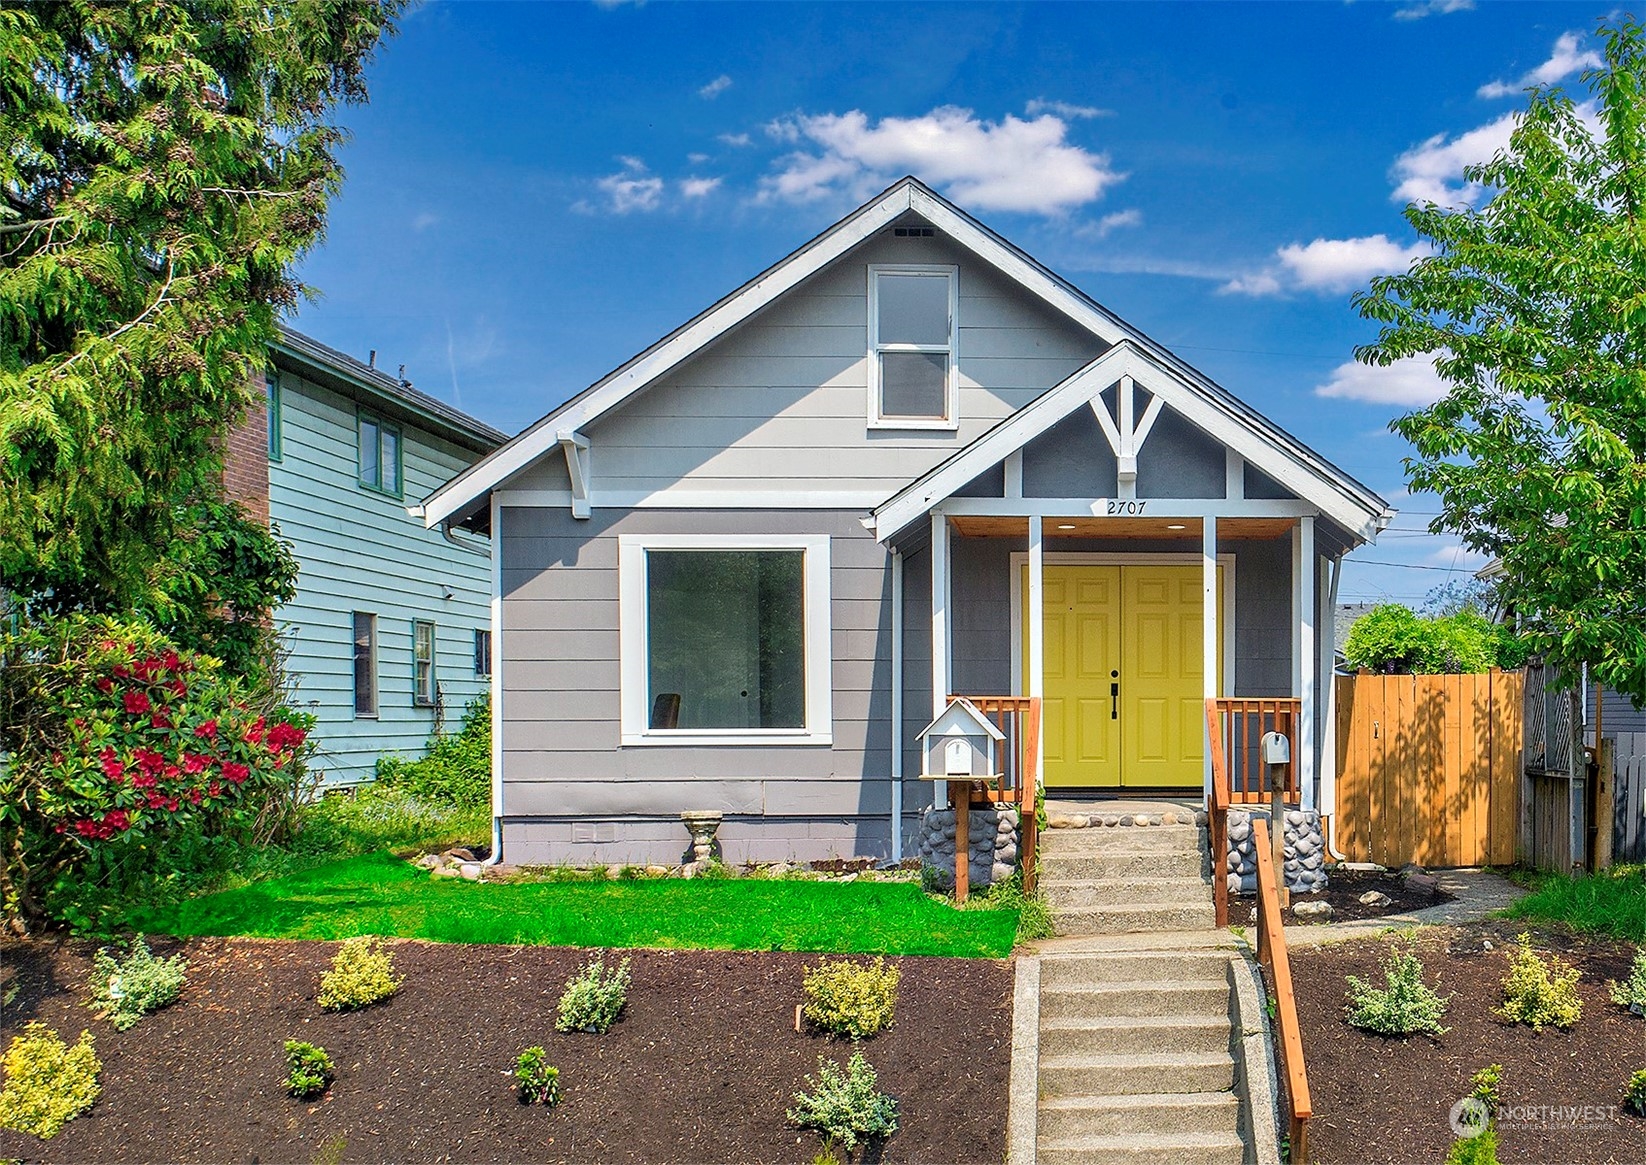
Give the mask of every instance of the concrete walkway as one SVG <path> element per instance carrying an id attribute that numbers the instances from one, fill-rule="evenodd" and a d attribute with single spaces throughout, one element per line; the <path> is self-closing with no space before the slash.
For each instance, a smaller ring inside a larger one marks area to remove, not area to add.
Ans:
<path id="1" fill-rule="evenodd" d="M 1287 944 L 1292 947 L 1317 945 L 1379 934 L 1392 929 L 1407 929 L 1424 926 L 1447 926 L 1477 922 L 1513 904 L 1529 892 L 1496 872 L 1480 869 L 1452 869 L 1430 871 L 1438 880 L 1442 890 L 1454 896 L 1456 900 L 1417 910 L 1376 918 L 1322 924 L 1286 925 Z"/>

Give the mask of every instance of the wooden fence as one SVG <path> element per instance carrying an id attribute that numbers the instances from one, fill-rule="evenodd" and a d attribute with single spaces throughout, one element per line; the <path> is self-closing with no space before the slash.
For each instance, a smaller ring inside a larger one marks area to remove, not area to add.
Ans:
<path id="1" fill-rule="evenodd" d="M 1620 733 L 1615 735 L 1607 760 L 1612 766 L 1614 779 L 1613 784 L 1612 859 L 1616 862 L 1646 862 L 1646 733 Z"/>
<path id="2" fill-rule="evenodd" d="M 1338 788 L 1335 845 L 1349 860 L 1375 862 L 1394 868 L 1412 861 L 1429 867 L 1505 865 L 1517 860 L 1523 737 L 1523 675 L 1496 670 L 1480 675 L 1360 675 L 1337 677 Z"/>

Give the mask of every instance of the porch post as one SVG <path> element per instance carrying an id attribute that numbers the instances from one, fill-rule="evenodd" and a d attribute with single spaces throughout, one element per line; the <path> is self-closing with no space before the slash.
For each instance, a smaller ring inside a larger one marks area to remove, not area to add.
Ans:
<path id="1" fill-rule="evenodd" d="M 904 589 L 902 552 L 894 546 L 891 551 L 891 574 L 890 721 L 891 831 L 890 844 L 892 862 L 901 862 L 903 855 L 903 740 L 904 736 L 903 713 L 903 611 Z"/>
<path id="2" fill-rule="evenodd" d="M 949 529 L 947 516 L 935 510 L 931 515 L 932 645 L 931 654 L 933 719 L 942 714 L 950 693 L 951 673 L 951 647 L 949 635 Z M 933 781 L 933 807 L 941 808 L 949 790 L 944 783 Z"/>
<path id="3" fill-rule="evenodd" d="M 1293 680 L 1294 694 L 1301 702 L 1294 762 L 1300 793 L 1300 808 L 1311 809 L 1315 807 L 1315 690 L 1316 686 L 1315 605 L 1318 574 L 1315 565 L 1314 518 L 1301 517 L 1293 533 L 1293 577 L 1294 591 Z"/>
<path id="4" fill-rule="evenodd" d="M 1217 577 L 1217 518 L 1209 515 L 1202 520 L 1202 567 L 1203 697 L 1209 699 L 1219 697 L 1218 646 L 1220 636 Z M 1210 798 L 1212 763 L 1211 743 L 1208 738 L 1204 749 L 1203 774 L 1203 796 Z"/>
<path id="5" fill-rule="evenodd" d="M 1026 597 L 1028 625 L 1025 648 L 1027 663 L 1027 696 L 1044 697 L 1043 544 L 1044 520 L 1032 515 L 1028 520 L 1028 593 Z M 1036 744 L 1035 772 L 1042 778 L 1044 771 L 1044 732 L 1037 733 Z"/>

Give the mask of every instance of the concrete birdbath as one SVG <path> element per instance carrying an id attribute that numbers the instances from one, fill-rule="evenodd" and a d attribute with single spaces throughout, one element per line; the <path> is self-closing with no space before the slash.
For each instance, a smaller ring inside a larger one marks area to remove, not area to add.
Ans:
<path id="1" fill-rule="evenodd" d="M 679 815 L 692 837 L 692 861 L 706 863 L 715 859 L 716 835 L 724 815 L 718 811 L 685 811 Z"/>

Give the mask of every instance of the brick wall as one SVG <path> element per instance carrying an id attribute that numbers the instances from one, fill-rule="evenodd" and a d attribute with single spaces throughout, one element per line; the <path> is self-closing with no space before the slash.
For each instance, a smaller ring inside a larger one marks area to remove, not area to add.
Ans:
<path id="1" fill-rule="evenodd" d="M 228 498 L 239 503 L 247 512 L 267 523 L 270 515 L 269 495 L 268 424 L 265 386 L 262 374 L 258 372 L 253 383 L 253 402 L 247 410 L 243 421 L 230 432 L 225 449 L 224 488 Z"/>

